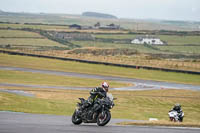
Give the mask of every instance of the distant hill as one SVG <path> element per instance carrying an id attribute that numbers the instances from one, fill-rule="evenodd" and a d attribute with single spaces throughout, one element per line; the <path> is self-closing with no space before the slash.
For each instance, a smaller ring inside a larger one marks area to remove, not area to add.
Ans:
<path id="1" fill-rule="evenodd" d="M 101 13 L 93 12 L 84 12 L 83 11 L 82 16 L 93 17 L 104 18 L 117 19 L 117 17 L 113 15 Z"/>
<path id="2" fill-rule="evenodd" d="M 36 23 L 60 25 L 70 25 L 74 24 L 88 26 L 92 26 L 98 22 L 105 25 L 113 24 L 118 25 L 123 28 L 125 29 L 138 30 L 138 31 L 143 30 L 156 30 L 185 31 L 200 31 L 200 21 L 180 21 L 168 20 L 148 19 L 126 19 L 120 18 L 116 19 L 117 17 L 112 15 L 99 13 L 88 12 L 84 12 L 83 15 L 72 14 L 68 14 L 42 13 L 36 13 L 16 12 L 11 12 L 5 11 L 0 9 L 0 22 L 17 23 Z M 91 16 L 91 18 L 87 17 L 83 17 L 84 15 L 89 16 Z M 114 20 L 110 21 L 108 18 L 112 18 Z M 65 21 L 67 17 L 69 21 Z M 95 20 L 94 17 L 99 17 Z M 103 14 L 103 19 L 102 17 Z M 100 18 L 102 19 L 97 19 Z"/>
<path id="3" fill-rule="evenodd" d="M 4 13 L 4 11 L 2 10 L 0 10 L 0 13 Z"/>

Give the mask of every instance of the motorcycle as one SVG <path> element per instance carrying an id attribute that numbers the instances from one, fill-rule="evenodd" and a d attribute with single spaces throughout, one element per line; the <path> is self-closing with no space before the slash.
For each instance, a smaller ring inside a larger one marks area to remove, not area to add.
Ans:
<path id="1" fill-rule="evenodd" d="M 184 113 L 183 112 L 179 114 L 177 111 L 173 110 L 168 113 L 170 121 L 178 122 L 182 122 L 183 121 Z"/>
<path id="2" fill-rule="evenodd" d="M 82 122 L 87 123 L 97 123 L 98 126 L 103 126 L 107 124 L 110 121 L 111 117 L 110 109 L 112 109 L 114 105 L 113 99 L 114 101 L 114 99 L 111 93 L 107 93 L 107 96 L 105 98 L 101 99 L 96 99 L 95 102 L 91 108 L 89 105 L 89 107 L 82 109 L 82 107 L 85 103 L 87 101 L 83 98 L 79 98 L 80 102 L 77 103 L 77 106 L 72 116 L 72 123 L 76 125 L 78 125 L 82 123 Z M 93 108 L 93 112 L 92 110 Z"/>

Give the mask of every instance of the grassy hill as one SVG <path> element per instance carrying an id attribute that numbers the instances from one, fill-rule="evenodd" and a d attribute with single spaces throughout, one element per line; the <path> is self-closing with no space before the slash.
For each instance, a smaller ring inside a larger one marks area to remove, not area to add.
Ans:
<path id="1" fill-rule="evenodd" d="M 101 13 L 93 12 L 84 12 L 83 11 L 82 16 L 92 17 L 103 18 L 113 19 L 117 19 L 117 17 L 113 15 Z"/>

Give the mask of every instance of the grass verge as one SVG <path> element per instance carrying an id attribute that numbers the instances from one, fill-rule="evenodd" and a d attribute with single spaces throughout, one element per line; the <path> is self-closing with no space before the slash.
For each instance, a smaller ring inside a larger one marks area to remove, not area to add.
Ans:
<path id="1" fill-rule="evenodd" d="M 137 91 L 111 91 L 112 95 L 117 98 L 114 108 L 111 110 L 113 118 L 118 118 L 138 120 L 149 120 L 149 118 L 157 118 L 160 122 L 164 121 L 165 122 L 169 120 L 168 115 L 168 111 L 172 108 L 175 103 L 180 103 L 185 114 L 184 123 L 188 123 L 193 124 L 199 123 L 200 117 L 199 115 L 200 111 L 200 102 L 199 104 L 200 96 L 200 91 L 182 90 L 174 90 L 168 89 L 166 90 L 159 90 Z M 22 91 L 27 91 L 35 95 L 35 97 L 31 98 L 8 93 L 0 92 L 0 110 L 5 110 L 21 112 L 36 113 L 48 114 L 65 115 L 71 115 L 74 110 L 79 97 L 87 98 L 89 95 L 89 91 L 85 90 L 69 90 L 47 89 L 29 89 L 23 88 Z"/>
<path id="2" fill-rule="evenodd" d="M 200 123 L 198 122 L 193 123 L 185 122 L 180 123 L 178 122 L 174 123 L 176 122 L 162 121 L 157 121 L 155 122 L 128 122 L 116 123 L 119 125 L 130 125 L 145 126 L 163 126 L 178 127 L 196 127 L 200 128 Z"/>
<path id="3" fill-rule="evenodd" d="M 44 85 L 59 86 L 78 87 L 94 87 L 100 85 L 100 84 L 102 81 L 103 80 L 84 78 L 73 77 L 67 76 L 61 76 L 45 74 L 35 73 L 28 72 L 14 71 L 4 70 L 0 70 L 0 83 L 6 83 L 25 84 L 31 84 Z M 112 85 L 110 86 L 114 88 L 117 87 L 117 88 L 120 87 L 129 86 L 130 84 L 116 82 L 112 81 L 107 81 Z"/>

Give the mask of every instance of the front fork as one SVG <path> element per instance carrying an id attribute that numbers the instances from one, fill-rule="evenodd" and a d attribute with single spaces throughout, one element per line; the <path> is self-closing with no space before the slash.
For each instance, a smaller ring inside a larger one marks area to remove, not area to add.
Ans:
<path id="1" fill-rule="evenodd" d="M 78 116 L 80 116 L 82 112 L 79 106 L 78 105 L 75 109 L 77 117 Z"/>
<path id="2" fill-rule="evenodd" d="M 104 118 L 105 116 L 105 106 L 103 104 L 101 112 L 101 117 Z"/>

